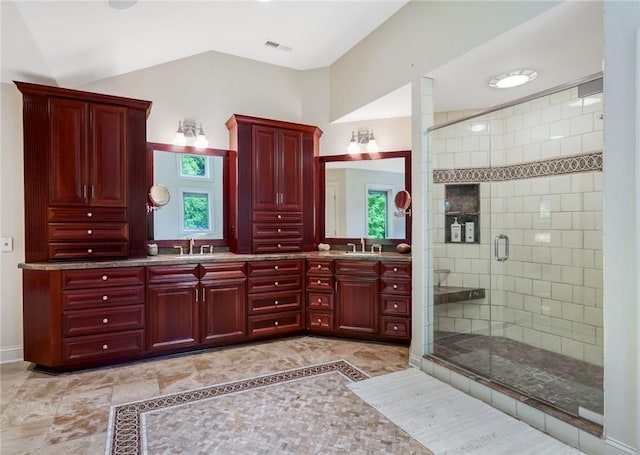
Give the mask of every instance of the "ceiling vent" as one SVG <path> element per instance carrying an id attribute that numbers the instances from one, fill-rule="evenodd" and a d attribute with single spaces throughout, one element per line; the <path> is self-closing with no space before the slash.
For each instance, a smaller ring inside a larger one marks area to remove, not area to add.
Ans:
<path id="1" fill-rule="evenodd" d="M 288 46 L 275 42 L 271 41 L 265 41 L 265 46 L 284 51 L 288 52 L 292 50 L 292 48 Z"/>

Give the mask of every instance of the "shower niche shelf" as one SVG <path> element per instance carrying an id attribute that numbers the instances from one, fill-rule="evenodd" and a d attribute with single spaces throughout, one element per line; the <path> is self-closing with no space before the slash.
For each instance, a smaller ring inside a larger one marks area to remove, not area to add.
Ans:
<path id="1" fill-rule="evenodd" d="M 461 243 L 467 243 L 480 244 L 480 184 L 449 184 L 445 185 L 445 243 L 459 243 L 451 241 L 451 226 L 456 218 L 461 227 Z M 473 241 L 466 241 L 466 222 L 474 222 L 474 228 Z"/>

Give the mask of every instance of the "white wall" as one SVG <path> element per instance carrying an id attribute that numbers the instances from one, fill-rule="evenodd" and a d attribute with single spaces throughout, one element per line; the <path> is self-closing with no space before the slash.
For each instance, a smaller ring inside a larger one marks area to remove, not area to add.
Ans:
<path id="1" fill-rule="evenodd" d="M 604 115 L 604 255 L 605 395 L 605 429 L 607 454 L 634 454 L 638 452 L 640 425 L 640 398 L 638 368 L 640 333 L 638 321 L 640 262 L 640 240 L 638 234 L 640 227 L 640 190 L 637 170 L 640 163 L 640 119 L 636 110 L 639 98 L 638 85 L 640 70 L 638 66 L 639 52 L 636 42 L 636 34 L 640 26 L 640 2 L 608 1 L 604 5 L 605 36 L 604 63 L 604 90 L 605 94 Z"/>

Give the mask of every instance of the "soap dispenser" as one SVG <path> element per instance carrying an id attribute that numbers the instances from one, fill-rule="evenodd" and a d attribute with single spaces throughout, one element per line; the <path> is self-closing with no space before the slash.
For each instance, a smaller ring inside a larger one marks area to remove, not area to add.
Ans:
<path id="1" fill-rule="evenodd" d="M 454 221 L 451 225 L 451 242 L 460 243 L 461 241 L 461 226 L 458 222 L 457 217 L 454 217 Z"/>

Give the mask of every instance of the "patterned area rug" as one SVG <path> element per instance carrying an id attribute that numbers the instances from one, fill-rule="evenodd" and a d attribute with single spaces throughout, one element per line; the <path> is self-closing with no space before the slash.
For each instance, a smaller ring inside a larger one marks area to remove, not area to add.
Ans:
<path id="1" fill-rule="evenodd" d="M 105 454 L 175 453 L 186 454 L 264 454 L 268 453 L 289 454 L 312 453 L 335 454 L 374 454 L 378 453 L 433 454 L 431 452 L 349 390 L 348 385 L 368 378 L 368 375 L 344 360 L 301 368 L 116 406 L 111 409 Z"/>

